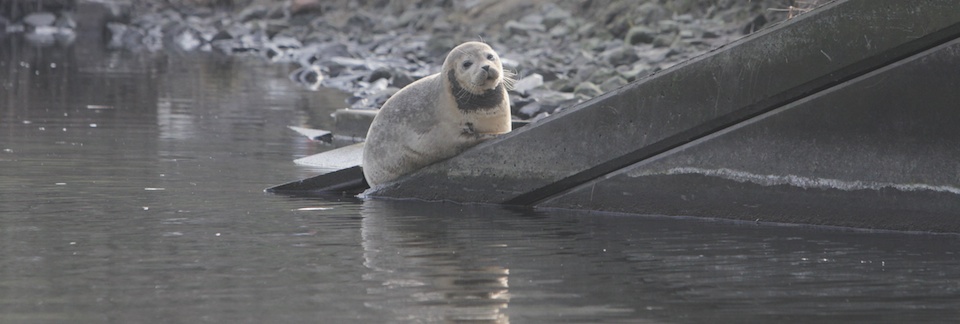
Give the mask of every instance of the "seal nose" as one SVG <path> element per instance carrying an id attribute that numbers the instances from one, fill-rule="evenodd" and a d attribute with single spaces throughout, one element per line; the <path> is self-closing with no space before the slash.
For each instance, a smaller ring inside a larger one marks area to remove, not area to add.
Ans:
<path id="1" fill-rule="evenodd" d="M 491 65 L 485 65 L 481 67 L 483 68 L 482 69 L 485 71 L 489 72 L 490 66 Z"/>

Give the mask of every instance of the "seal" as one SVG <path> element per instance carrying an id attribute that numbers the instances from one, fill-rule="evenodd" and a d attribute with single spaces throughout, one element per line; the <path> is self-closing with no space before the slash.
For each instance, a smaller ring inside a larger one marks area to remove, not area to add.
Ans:
<path id="1" fill-rule="evenodd" d="M 485 140 L 511 131 L 511 117 L 507 88 L 512 79 L 505 74 L 499 56 L 489 45 L 479 42 L 466 42 L 452 49 L 445 59 L 441 71 L 416 81 L 403 88 L 386 101 L 373 121 L 367 135 L 362 158 L 363 174 L 369 185 L 374 188 L 438 161 L 449 158 Z"/>

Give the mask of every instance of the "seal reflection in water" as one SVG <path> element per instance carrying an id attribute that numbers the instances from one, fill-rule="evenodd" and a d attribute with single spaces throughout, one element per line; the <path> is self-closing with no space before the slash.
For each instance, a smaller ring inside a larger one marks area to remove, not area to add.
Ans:
<path id="1" fill-rule="evenodd" d="M 372 123 L 367 135 L 364 148 L 362 165 L 365 178 L 373 188 L 438 161 L 451 157 L 484 140 L 511 131 L 511 115 L 506 83 L 513 80 L 506 77 L 499 57 L 489 45 L 478 42 L 467 42 L 456 47 L 447 55 L 440 73 L 425 77 L 403 88 L 387 100 Z"/>

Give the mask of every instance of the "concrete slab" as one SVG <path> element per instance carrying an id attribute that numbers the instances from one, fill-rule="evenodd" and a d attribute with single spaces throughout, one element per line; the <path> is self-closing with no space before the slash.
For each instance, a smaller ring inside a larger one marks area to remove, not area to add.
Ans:
<path id="1" fill-rule="evenodd" d="M 479 145 L 454 158 L 432 165 L 376 192 L 370 196 L 532 205 L 587 182 L 731 126 L 946 42 L 960 35 L 960 14 L 955 1 L 856 0 L 835 2 L 788 22 L 754 34 L 715 51 L 591 100 L 533 125 Z"/>
<path id="2" fill-rule="evenodd" d="M 362 162 L 362 156 L 364 143 L 360 143 L 354 144 L 331 150 L 294 160 L 296 164 L 318 168 L 322 171 L 328 172 L 360 166 Z"/>
<path id="3" fill-rule="evenodd" d="M 714 217 L 744 220 L 843 226 L 882 229 L 960 233 L 960 39 L 949 43 L 775 110 L 582 185 L 571 191 L 547 201 L 539 206 L 651 214 Z"/>
<path id="4" fill-rule="evenodd" d="M 307 128 L 294 126 L 288 126 L 288 128 L 306 137 L 311 140 L 318 141 L 331 142 L 333 137 L 332 132 L 328 131 Z"/>
<path id="5" fill-rule="evenodd" d="M 322 194 L 357 194 L 369 188 L 363 176 L 361 165 L 362 161 L 362 155 L 364 143 L 361 142 L 301 158 L 294 161 L 297 165 L 309 166 L 319 169 L 320 175 L 271 187 L 263 190 L 267 192 L 299 195 Z M 308 129 L 302 129 L 297 132 L 310 131 L 317 131 Z"/>
<path id="6" fill-rule="evenodd" d="M 364 179 L 361 168 L 357 166 L 342 169 L 305 179 L 295 181 L 271 187 L 264 190 L 265 192 L 295 195 L 334 195 L 338 196 L 347 195 L 356 195 L 366 190 L 369 186 Z"/>
<path id="7" fill-rule="evenodd" d="M 365 138 L 370 125 L 378 112 L 378 110 L 369 110 L 344 108 L 336 110 L 334 113 L 336 136 L 355 138 L 360 139 Z"/>

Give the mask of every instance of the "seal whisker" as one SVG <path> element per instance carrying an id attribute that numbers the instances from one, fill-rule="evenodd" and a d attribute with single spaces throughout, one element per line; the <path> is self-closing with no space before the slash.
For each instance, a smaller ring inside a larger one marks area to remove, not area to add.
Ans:
<path id="1" fill-rule="evenodd" d="M 517 74 L 517 73 L 511 70 L 503 70 L 502 81 L 507 90 L 512 90 L 517 80 L 516 78 Z"/>

